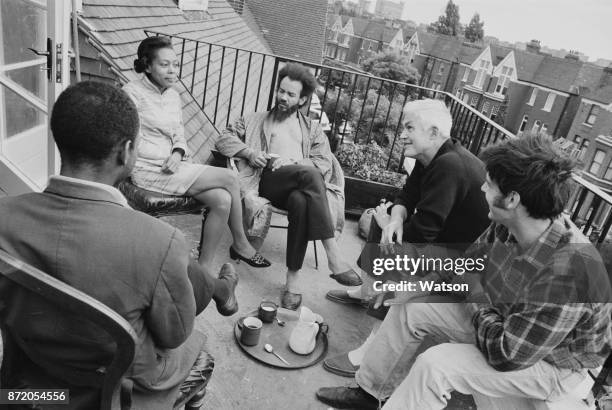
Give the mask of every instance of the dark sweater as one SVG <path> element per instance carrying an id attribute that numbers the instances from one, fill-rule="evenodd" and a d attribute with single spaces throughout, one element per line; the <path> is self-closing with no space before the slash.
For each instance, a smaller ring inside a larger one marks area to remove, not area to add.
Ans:
<path id="1" fill-rule="evenodd" d="M 404 187 L 395 198 L 394 204 L 406 206 L 409 216 L 404 225 L 403 241 L 414 243 L 424 243 L 457 244 L 459 248 L 464 249 L 476 239 L 490 224 L 488 217 L 488 206 L 481 188 L 485 178 L 486 171 L 481 161 L 457 142 L 449 139 L 440 148 L 428 166 L 423 166 L 418 160 Z"/>

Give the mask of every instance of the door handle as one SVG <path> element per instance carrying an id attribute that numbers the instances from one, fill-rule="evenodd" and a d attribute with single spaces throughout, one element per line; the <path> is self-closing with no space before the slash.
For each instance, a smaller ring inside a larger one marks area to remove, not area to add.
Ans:
<path id="1" fill-rule="evenodd" d="M 53 60 L 51 49 L 52 51 L 52 40 L 49 38 L 47 38 L 47 50 L 45 51 L 38 50 L 31 48 L 27 48 L 35 54 L 39 56 L 45 56 L 47 61 L 46 62 L 46 66 L 45 68 L 41 68 L 41 70 L 47 71 L 47 77 L 49 81 L 51 79 L 52 65 L 52 58 Z"/>

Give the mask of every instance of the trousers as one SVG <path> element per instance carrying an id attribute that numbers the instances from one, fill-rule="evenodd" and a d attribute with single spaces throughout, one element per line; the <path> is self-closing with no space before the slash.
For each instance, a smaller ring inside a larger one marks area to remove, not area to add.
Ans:
<path id="1" fill-rule="evenodd" d="M 506 372 L 497 371 L 487 363 L 486 359 L 475 345 L 475 333 L 465 306 L 461 303 L 444 303 L 452 299 L 445 296 L 430 296 L 414 300 L 410 303 L 392 306 L 364 356 L 360 367 L 355 376 L 360 387 L 381 400 L 388 398 L 382 410 L 421 410 L 445 408 L 452 391 L 468 394 L 478 393 L 492 397 L 519 397 L 543 400 L 552 400 L 574 389 L 586 376 L 586 372 L 558 368 L 542 360 L 526 369 Z M 423 340 L 426 336 L 439 344 L 420 353 Z"/>
<path id="2" fill-rule="evenodd" d="M 286 256 L 286 264 L 289 270 L 297 270 L 301 269 L 307 248 L 308 241 L 329 239 L 334 237 L 334 230 L 329 208 L 323 176 L 316 167 L 303 165 L 286 165 L 274 171 L 265 168 L 262 174 L 259 186 L 259 195 L 270 200 L 275 207 L 288 211 L 288 226 Z"/>

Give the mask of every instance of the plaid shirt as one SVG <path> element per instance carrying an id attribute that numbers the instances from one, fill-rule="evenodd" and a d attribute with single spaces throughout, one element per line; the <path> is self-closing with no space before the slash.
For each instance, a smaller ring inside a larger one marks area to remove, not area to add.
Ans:
<path id="1" fill-rule="evenodd" d="M 534 244 L 522 254 L 515 239 L 504 226 L 493 224 L 480 236 L 468 251 L 471 256 L 487 254 L 487 267 L 481 278 L 481 293 L 473 292 L 467 297 L 473 312 L 472 322 L 476 332 L 476 343 L 491 366 L 500 371 L 524 369 L 542 360 L 561 368 L 580 369 L 601 367 L 610 351 L 611 335 L 611 311 L 610 286 L 605 267 L 598 252 L 566 217 L 556 219 Z"/>

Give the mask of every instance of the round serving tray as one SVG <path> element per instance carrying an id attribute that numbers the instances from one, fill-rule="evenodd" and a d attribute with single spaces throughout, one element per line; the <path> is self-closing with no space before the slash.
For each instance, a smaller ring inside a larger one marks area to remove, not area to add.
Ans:
<path id="1" fill-rule="evenodd" d="M 321 329 L 318 334 L 315 348 L 312 353 L 305 355 L 300 355 L 292 351 L 289 345 L 289 340 L 291 333 L 298 321 L 298 317 L 295 311 L 285 309 L 278 307 L 277 317 L 281 320 L 286 321 L 285 326 L 280 326 L 276 320 L 271 323 L 263 323 L 260 336 L 259 343 L 254 346 L 248 346 L 241 343 L 240 340 L 242 324 L 242 320 L 246 317 L 250 316 L 257 317 L 258 313 L 257 309 L 250 312 L 240 318 L 235 322 L 234 333 L 236 342 L 247 355 L 258 361 L 270 366 L 283 369 L 299 369 L 309 367 L 317 363 L 325 358 L 328 349 L 327 328 L 326 324 L 320 325 Z M 285 359 L 289 364 L 288 366 L 275 356 L 275 355 L 264 350 L 265 343 L 272 345 L 275 352 Z"/>

